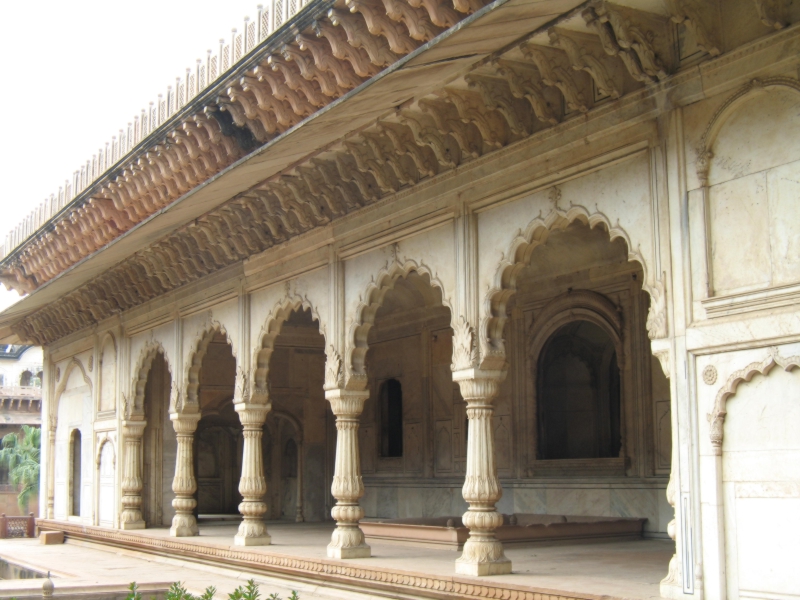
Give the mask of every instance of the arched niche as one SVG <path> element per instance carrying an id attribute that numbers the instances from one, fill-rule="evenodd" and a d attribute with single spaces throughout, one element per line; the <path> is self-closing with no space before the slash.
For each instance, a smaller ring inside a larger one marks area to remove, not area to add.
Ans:
<path id="1" fill-rule="evenodd" d="M 782 77 L 773 77 L 748 83 L 727 99 L 713 115 L 698 145 L 696 166 L 699 182 L 705 193 L 706 248 L 711 296 L 722 296 L 793 284 L 800 281 L 800 225 L 796 219 L 797 199 L 800 194 L 800 115 L 796 109 L 800 98 L 800 81 Z"/>

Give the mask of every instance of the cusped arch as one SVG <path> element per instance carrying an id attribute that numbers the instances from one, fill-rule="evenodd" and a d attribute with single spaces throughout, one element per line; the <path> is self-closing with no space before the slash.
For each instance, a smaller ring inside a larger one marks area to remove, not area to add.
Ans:
<path id="1" fill-rule="evenodd" d="M 750 382 L 755 375 L 767 375 L 776 365 L 788 372 L 800 367 L 800 356 L 796 355 L 785 358 L 780 356 L 774 350 L 765 360 L 751 363 L 743 368 L 732 373 L 717 393 L 712 412 L 707 414 L 707 419 L 709 423 L 709 433 L 712 446 L 716 455 L 721 455 L 724 432 L 724 423 L 727 412 L 727 400 L 736 394 L 739 385 L 744 382 Z"/>
<path id="2" fill-rule="evenodd" d="M 451 325 L 455 328 L 455 312 L 448 298 L 444 284 L 432 270 L 423 263 L 419 263 L 411 259 L 407 259 L 403 261 L 397 260 L 387 266 L 373 279 L 367 287 L 356 310 L 357 317 L 352 326 L 348 338 L 350 346 L 347 361 L 352 379 L 360 381 L 366 386 L 366 373 L 365 360 L 368 349 L 368 338 L 369 332 L 374 324 L 377 311 L 382 306 L 386 293 L 393 288 L 396 282 L 407 277 L 413 272 L 427 277 L 431 286 L 440 292 L 442 305 L 450 309 Z"/>
<path id="3" fill-rule="evenodd" d="M 665 294 L 662 278 L 653 278 L 642 254 L 632 248 L 630 237 L 618 224 L 613 226 L 607 216 L 600 212 L 590 213 L 584 206 L 572 205 L 568 210 L 554 209 L 544 218 L 538 217 L 529 223 L 525 230 L 518 230 L 496 269 L 493 286 L 485 295 L 485 315 L 481 330 L 482 361 L 492 360 L 501 361 L 505 356 L 503 332 L 507 319 L 506 313 L 508 302 L 517 291 L 517 279 L 522 270 L 529 265 L 534 251 L 539 245 L 544 244 L 552 231 L 562 230 L 575 222 L 580 222 L 592 229 L 598 226 L 608 233 L 610 243 L 619 238 L 626 243 L 628 261 L 639 263 L 643 272 L 642 289 L 649 294 L 651 302 L 646 325 L 650 339 L 667 337 Z"/>
<path id="4" fill-rule="evenodd" d="M 696 170 L 702 186 L 707 184 L 709 169 L 714 156 L 713 149 L 716 138 L 731 115 L 735 113 L 741 105 L 751 100 L 755 97 L 775 88 L 783 88 L 800 93 L 800 81 L 786 77 L 772 77 L 764 79 L 754 79 L 740 88 L 719 107 L 710 120 L 697 146 Z"/>
<path id="5" fill-rule="evenodd" d="M 236 354 L 236 349 L 225 327 L 219 322 L 209 317 L 196 334 L 189 348 L 194 348 L 186 366 L 185 386 L 186 394 L 184 399 L 179 391 L 171 408 L 171 412 L 184 413 L 199 413 L 199 404 L 198 391 L 200 383 L 199 376 L 203 361 L 210 343 L 218 333 L 224 335 L 234 357 L 238 361 Z M 242 378 L 241 369 L 237 368 L 236 395 L 240 395 L 242 391 Z"/>
<path id="6" fill-rule="evenodd" d="M 279 335 L 284 324 L 295 310 L 307 310 L 311 313 L 312 319 L 318 323 L 320 335 L 327 339 L 323 323 L 318 311 L 307 297 L 295 294 L 284 298 L 274 306 L 266 320 L 258 336 L 258 343 L 253 358 L 253 387 L 251 399 L 255 402 L 268 402 L 268 380 L 270 359 L 274 349 L 275 341 Z"/>
<path id="7" fill-rule="evenodd" d="M 167 352 L 159 341 L 152 339 L 142 347 L 136 363 L 136 368 L 134 372 L 134 377 L 132 393 L 131 395 L 132 401 L 127 398 L 123 395 L 124 411 L 125 418 L 129 419 L 134 416 L 144 417 L 144 395 L 148 377 L 152 363 L 158 354 L 162 355 L 167 366 L 168 371 L 172 378 L 172 369 Z"/>

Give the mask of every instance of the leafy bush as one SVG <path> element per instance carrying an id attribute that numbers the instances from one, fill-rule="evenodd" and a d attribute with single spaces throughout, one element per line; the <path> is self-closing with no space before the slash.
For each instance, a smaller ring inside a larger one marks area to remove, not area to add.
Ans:
<path id="1" fill-rule="evenodd" d="M 41 431 L 39 427 L 33 427 L 23 424 L 21 434 L 11 433 L 4 436 L 0 445 L 0 464 L 8 468 L 10 480 L 12 484 L 19 486 L 18 505 L 23 514 L 27 513 L 28 504 L 31 498 L 39 492 L 39 485 Z"/>
<path id="2" fill-rule="evenodd" d="M 216 593 L 216 588 L 210 585 L 200 596 L 196 596 L 192 593 L 188 592 L 181 582 L 175 582 L 170 587 L 165 596 L 165 600 L 213 600 Z M 260 592 L 257 584 L 252 579 L 247 581 L 246 586 L 240 586 L 228 595 L 228 600 L 261 600 Z M 141 593 L 138 590 L 138 585 L 134 582 L 129 585 L 130 592 L 125 600 L 143 600 Z M 283 600 L 276 592 L 268 596 L 267 600 Z M 290 597 L 286 600 L 300 600 L 296 591 L 292 591 Z"/>

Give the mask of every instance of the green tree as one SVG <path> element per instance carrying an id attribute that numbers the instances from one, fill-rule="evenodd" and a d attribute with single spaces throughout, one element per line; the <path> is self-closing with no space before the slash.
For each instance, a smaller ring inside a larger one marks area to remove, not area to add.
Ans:
<path id="1" fill-rule="evenodd" d="M 0 465 L 7 466 L 11 483 L 19 486 L 18 505 L 23 514 L 27 512 L 29 502 L 32 496 L 38 494 L 39 488 L 41 428 L 23 425 L 21 435 L 14 433 L 7 434 L 3 437 L 0 452 Z"/>

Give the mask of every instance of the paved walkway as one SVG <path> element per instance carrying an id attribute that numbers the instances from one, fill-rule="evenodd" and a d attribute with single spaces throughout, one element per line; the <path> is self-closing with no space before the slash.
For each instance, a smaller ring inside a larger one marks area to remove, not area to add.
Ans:
<path id="1" fill-rule="evenodd" d="M 93 585 L 115 585 L 127 587 L 132 580 L 140 584 L 168 584 L 175 581 L 183 582 L 189 591 L 198 594 L 211 584 L 217 588 L 217 600 L 226 599 L 228 594 L 251 578 L 259 583 L 262 599 L 268 598 L 269 594 L 276 593 L 285 600 L 289 597 L 292 590 L 296 590 L 301 600 L 341 600 L 347 598 L 358 600 L 373 600 L 379 597 L 334 589 L 322 589 L 314 583 L 288 582 L 266 577 L 262 574 L 251 574 L 231 569 L 199 565 L 186 561 L 155 556 L 88 543 L 74 541 L 61 545 L 42 546 L 37 540 L 24 539 L 0 540 L 0 558 L 12 562 L 41 571 L 50 571 L 56 590 L 56 599 L 59 587 L 68 583 L 71 588 Z M 6 597 L 0 585 L 0 598 Z"/>
<path id="2" fill-rule="evenodd" d="M 488 578 L 495 584 L 505 584 L 599 596 L 645 600 L 659 598 L 659 582 L 665 576 L 674 548 L 672 541 L 651 539 L 630 541 L 519 547 L 506 548 L 506 554 L 513 562 L 514 572 L 509 575 Z M 123 550 L 72 539 L 66 545 L 42 546 L 31 540 L 0 540 L 0 555 L 15 557 L 32 566 L 98 582 L 145 582 L 184 581 L 191 590 L 199 592 L 209 584 L 218 588 L 220 599 L 250 577 L 262 583 L 262 598 L 274 592 L 286 599 L 292 589 L 297 589 L 302 600 L 313 598 L 378 598 L 346 590 L 324 588 L 311 581 L 299 582 L 265 578 L 263 572 L 252 575 L 233 567 L 209 567 L 178 558 L 156 556 L 133 550 Z M 371 567 L 437 576 L 452 576 L 458 552 L 410 546 L 397 543 L 373 541 L 373 558 L 346 561 L 348 565 Z M 271 546 L 246 548 L 249 552 L 324 560 L 333 523 L 295 523 L 279 522 L 268 525 L 273 542 Z M 179 539 L 181 543 L 231 549 L 237 523 L 212 523 L 200 525 L 200 537 Z M 167 527 L 129 532 L 154 538 L 169 538 Z"/>

